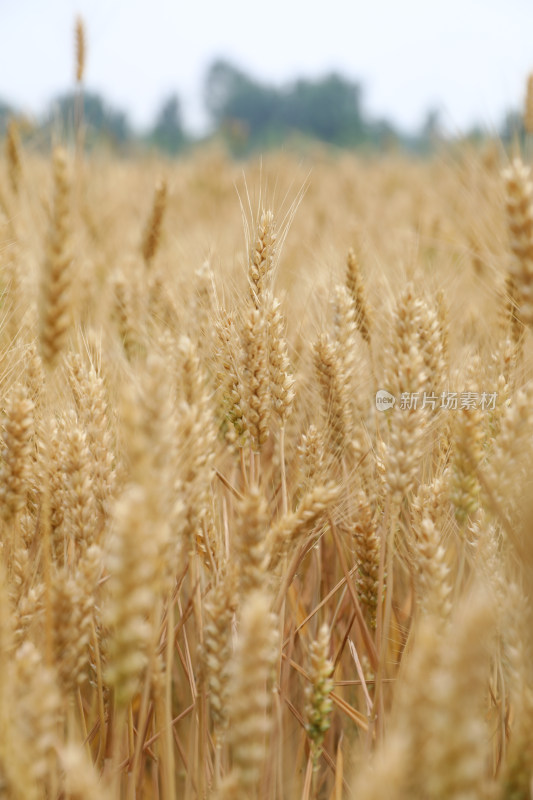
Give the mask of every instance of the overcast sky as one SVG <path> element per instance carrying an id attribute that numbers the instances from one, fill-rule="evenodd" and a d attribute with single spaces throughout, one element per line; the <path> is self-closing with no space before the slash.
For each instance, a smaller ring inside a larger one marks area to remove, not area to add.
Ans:
<path id="1" fill-rule="evenodd" d="M 180 95 L 189 127 L 202 125 L 202 87 L 206 69 L 216 56 L 226 57 L 259 79 L 279 84 L 297 76 L 315 77 L 334 69 L 363 84 L 365 109 L 374 116 L 387 116 L 405 130 L 420 126 L 428 107 L 440 108 L 447 128 L 461 132 L 476 120 L 488 126 L 498 126 L 505 110 L 522 104 L 526 77 L 533 68 L 533 0 L 326 0 L 268 0 L 260 3 L 249 0 L 21 0 L 0 0 L 0 98 L 34 112 L 41 112 L 51 97 L 70 88 L 73 81 L 73 26 L 77 12 L 85 19 L 88 42 L 86 87 L 103 93 L 112 103 L 127 111 L 136 126 L 149 124 L 164 97 L 175 91 Z"/>

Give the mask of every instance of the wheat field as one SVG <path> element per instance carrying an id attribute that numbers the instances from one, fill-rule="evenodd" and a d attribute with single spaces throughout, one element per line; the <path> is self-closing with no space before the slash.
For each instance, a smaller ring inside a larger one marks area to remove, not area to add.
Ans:
<path id="1" fill-rule="evenodd" d="M 533 207 L 526 156 L 510 159 L 495 142 L 477 150 L 464 146 L 419 162 L 395 153 L 367 159 L 318 151 L 304 158 L 281 152 L 238 165 L 214 145 L 178 162 L 150 156 L 124 159 L 59 144 L 48 157 L 23 148 L 12 125 L 0 169 L 0 381 L 2 450 L 0 468 L 0 796 L 7 798 L 150 798 L 422 800 L 530 799 L 533 768 L 533 544 L 531 527 Z"/>

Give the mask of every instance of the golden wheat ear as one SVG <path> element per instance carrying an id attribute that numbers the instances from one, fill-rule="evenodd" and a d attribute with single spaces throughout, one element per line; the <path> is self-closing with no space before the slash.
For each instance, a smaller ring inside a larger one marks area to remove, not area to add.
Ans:
<path id="1" fill-rule="evenodd" d="M 145 263 L 147 267 L 151 266 L 160 245 L 164 218 L 167 207 L 167 199 L 168 195 L 167 182 L 163 179 L 156 184 L 151 212 L 147 222 L 142 241 L 141 250 Z"/>
<path id="2" fill-rule="evenodd" d="M 266 754 L 267 735 L 272 725 L 272 718 L 269 712 L 271 694 L 269 687 L 277 650 L 276 618 L 270 611 L 270 598 L 262 592 L 252 592 L 242 609 L 240 628 L 232 673 L 230 709 L 230 740 L 237 792 L 234 796 L 244 800 L 257 795 Z"/>
<path id="3" fill-rule="evenodd" d="M 5 152 L 8 170 L 8 175 L 11 188 L 15 196 L 19 193 L 22 171 L 22 164 L 21 145 L 19 132 L 17 124 L 14 119 L 10 119 L 7 126 L 5 145 Z"/>
<path id="4" fill-rule="evenodd" d="M 264 295 L 271 286 L 277 251 L 277 234 L 275 230 L 275 221 L 273 212 L 269 210 L 262 213 L 256 228 L 254 241 L 250 249 L 249 258 L 249 270 L 248 274 L 252 299 L 257 308 L 262 307 Z"/>
<path id="5" fill-rule="evenodd" d="M 78 16 L 75 23 L 75 50 L 76 56 L 75 60 L 76 72 L 76 82 L 80 85 L 83 81 L 86 63 L 86 37 L 84 21 L 80 16 Z"/>
<path id="6" fill-rule="evenodd" d="M 359 332 L 367 344 L 371 345 L 372 316 L 371 311 L 366 299 L 366 292 L 364 284 L 359 261 L 354 251 L 351 247 L 348 252 L 346 266 L 346 287 L 354 305 L 356 322 Z"/>
<path id="7" fill-rule="evenodd" d="M 60 353 L 64 349 L 71 324 L 72 305 L 71 296 L 72 270 L 71 232 L 71 186 L 67 155 L 64 149 L 56 148 L 53 157 L 54 196 L 52 216 L 41 280 L 40 317 L 40 345 L 44 365 L 48 368 L 54 367 L 58 360 Z"/>
<path id="8" fill-rule="evenodd" d="M 509 167 L 502 173 L 505 184 L 507 223 L 509 234 L 509 240 L 512 257 L 509 270 L 517 296 L 518 314 L 523 323 L 529 326 L 533 325 L 533 222 L 532 193 L 533 187 L 530 177 L 530 168 L 522 163 L 521 158 L 515 158 Z"/>

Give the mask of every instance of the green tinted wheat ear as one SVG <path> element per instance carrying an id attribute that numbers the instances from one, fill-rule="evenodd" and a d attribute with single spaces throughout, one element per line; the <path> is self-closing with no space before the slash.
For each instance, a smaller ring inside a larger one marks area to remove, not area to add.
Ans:
<path id="1" fill-rule="evenodd" d="M 353 249 L 350 249 L 347 256 L 346 277 L 346 287 L 354 304 L 356 324 L 359 332 L 368 345 L 371 341 L 371 328 L 372 324 L 370 310 L 365 297 L 365 289 L 360 269 L 359 262 Z"/>
<path id="2" fill-rule="evenodd" d="M 517 295 L 519 318 L 527 325 L 533 325 L 533 220 L 532 197 L 532 184 L 530 180 L 530 169 L 522 163 L 521 159 L 515 158 L 510 167 L 503 172 L 506 192 L 506 205 L 507 219 L 512 257 L 509 271 L 513 280 Z"/>
<path id="3" fill-rule="evenodd" d="M 307 706 L 306 705 L 307 733 L 312 742 L 313 760 L 317 765 L 325 735 L 330 726 L 331 720 L 332 702 L 329 696 L 334 687 L 332 678 L 334 666 L 328 656 L 330 645 L 330 632 L 328 627 L 325 623 L 319 630 L 317 638 L 310 644 L 310 667 L 309 671 L 310 683 L 306 688 Z"/>
<path id="4" fill-rule="evenodd" d="M 8 175 L 11 188 L 14 194 L 18 194 L 19 190 L 22 169 L 21 154 L 21 144 L 17 125 L 14 120 L 10 120 L 7 126 L 5 144 L 5 151 L 8 170 Z"/>
<path id="5" fill-rule="evenodd" d="M 70 181 L 67 164 L 67 157 L 64 149 L 58 148 L 54 151 L 53 161 L 54 181 L 54 200 L 52 217 L 41 281 L 40 316 L 40 340 L 42 357 L 46 367 L 53 367 L 64 346 L 71 321 L 71 300 L 70 296 L 71 278 L 71 264 L 72 258 L 70 246 L 71 225 L 70 220 Z"/>
<path id="6" fill-rule="evenodd" d="M 165 213 L 167 206 L 167 184 L 165 180 L 161 180 L 156 184 L 151 213 L 146 225 L 141 248 L 142 254 L 146 265 L 150 266 L 158 250 L 161 238 L 162 228 Z"/>

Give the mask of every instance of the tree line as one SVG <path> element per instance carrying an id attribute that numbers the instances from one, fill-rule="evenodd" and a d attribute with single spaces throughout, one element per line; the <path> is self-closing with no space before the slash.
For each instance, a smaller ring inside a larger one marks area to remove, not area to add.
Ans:
<path id="1" fill-rule="evenodd" d="M 439 114 L 435 111 L 429 111 L 419 131 L 407 135 L 386 118 L 372 119 L 364 110 L 362 85 L 334 72 L 314 80 L 301 78 L 279 87 L 259 81 L 226 60 L 218 59 L 207 70 L 204 87 L 204 102 L 209 120 L 209 133 L 199 137 L 189 134 L 184 123 L 181 103 L 177 93 L 164 99 L 153 122 L 145 132 L 134 131 L 126 113 L 113 107 L 99 94 L 87 91 L 82 93 L 84 135 L 87 146 L 105 142 L 118 151 L 140 146 L 157 149 L 174 156 L 204 141 L 216 138 L 223 140 L 233 154 L 239 156 L 291 142 L 301 146 L 308 142 L 319 142 L 330 146 L 354 149 L 380 150 L 397 146 L 416 152 L 427 152 L 440 136 Z M 63 136 L 73 134 L 79 114 L 80 98 L 72 91 L 56 98 L 41 119 L 25 127 L 45 134 L 60 129 Z M 503 122 L 501 130 L 497 132 L 504 141 L 523 134 L 520 114 L 510 113 Z M 17 110 L 0 101 L 0 136 L 4 133 L 9 118 L 17 115 Z M 466 134 L 472 138 L 478 139 L 483 137 L 482 129 L 476 128 Z"/>

